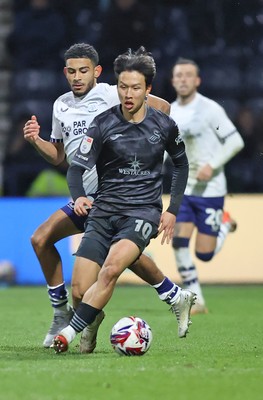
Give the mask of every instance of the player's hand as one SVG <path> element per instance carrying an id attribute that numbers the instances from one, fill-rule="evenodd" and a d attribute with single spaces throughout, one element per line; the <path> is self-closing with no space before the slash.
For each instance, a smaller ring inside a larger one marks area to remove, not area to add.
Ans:
<path id="1" fill-rule="evenodd" d="M 24 136 L 25 140 L 32 143 L 36 141 L 39 137 L 40 130 L 40 126 L 35 115 L 32 115 L 31 119 L 27 121 L 23 128 Z"/>
<path id="2" fill-rule="evenodd" d="M 197 173 L 197 174 L 196 178 L 200 181 L 209 181 L 211 178 L 213 174 L 213 169 L 209 164 L 205 164 L 207 165 L 202 166 Z"/>
<path id="3" fill-rule="evenodd" d="M 158 235 L 160 235 L 163 231 L 163 234 L 161 242 L 162 245 L 166 242 L 168 245 L 172 239 L 173 239 L 174 234 L 174 231 L 176 219 L 175 215 L 172 214 L 166 211 L 161 216 L 160 223 L 158 231 L 159 232 Z"/>
<path id="4" fill-rule="evenodd" d="M 79 216 L 83 216 L 87 215 L 89 210 L 92 206 L 92 202 L 86 197 L 80 197 L 75 201 L 74 208 L 74 212 Z"/>

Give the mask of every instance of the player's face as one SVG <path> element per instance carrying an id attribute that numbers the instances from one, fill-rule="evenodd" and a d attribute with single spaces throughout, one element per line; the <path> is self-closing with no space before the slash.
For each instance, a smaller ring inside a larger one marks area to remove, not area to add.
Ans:
<path id="1" fill-rule="evenodd" d="M 177 93 L 177 97 L 178 96 L 184 99 L 188 98 L 193 97 L 197 89 L 200 84 L 200 78 L 198 74 L 197 70 L 195 66 L 191 64 L 179 64 L 174 67 L 173 71 L 172 84 Z"/>
<path id="2" fill-rule="evenodd" d="M 94 66 L 90 59 L 84 58 L 73 58 L 67 60 L 66 65 L 64 69 L 64 73 L 73 92 L 75 96 L 80 97 L 87 94 L 95 85 L 97 79 L 101 73 L 102 67 L 99 65 L 95 67 Z"/>
<path id="3" fill-rule="evenodd" d="M 152 86 L 146 87 L 146 84 L 144 75 L 136 71 L 124 71 L 119 75 L 118 82 L 118 93 L 122 108 L 123 115 L 128 118 L 137 114 L 140 120 L 141 115 L 144 118 L 145 108 L 144 108 L 147 95 L 150 93 L 151 87 Z"/>

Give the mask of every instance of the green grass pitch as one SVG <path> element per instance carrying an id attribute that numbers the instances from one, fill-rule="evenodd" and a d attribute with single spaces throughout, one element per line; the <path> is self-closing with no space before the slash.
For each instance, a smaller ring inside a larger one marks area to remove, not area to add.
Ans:
<path id="1" fill-rule="evenodd" d="M 71 344 L 69 353 L 57 355 L 50 349 L 42 349 L 42 341 L 51 321 L 52 313 L 45 287 L 15 287 L 0 290 L 0 302 L 1 306 L 0 319 L 1 334 L 0 347 L 0 400 L 151 400 L 163 399 L 184 400 L 238 400 L 249 399 L 258 400 L 263 398 L 263 316 L 262 308 L 263 292 L 262 286 L 205 286 L 204 290 L 210 314 L 193 316 L 189 335 L 184 339 L 178 339 L 176 317 L 168 311 L 168 306 L 159 300 L 154 290 L 145 286 L 117 286 L 113 296 L 105 310 L 106 316 L 100 328 L 97 347 L 94 353 L 89 355 L 78 354 L 77 340 Z M 136 315 L 146 320 L 151 326 L 153 333 L 153 343 L 147 354 L 141 357 L 127 357 L 117 355 L 110 346 L 109 335 L 112 326 L 120 317 Z"/>

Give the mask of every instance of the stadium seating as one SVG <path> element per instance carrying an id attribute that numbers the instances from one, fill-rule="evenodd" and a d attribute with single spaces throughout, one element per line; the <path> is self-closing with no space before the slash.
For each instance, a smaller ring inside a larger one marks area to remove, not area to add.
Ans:
<path id="1" fill-rule="evenodd" d="M 19 71 L 17 71 L 13 74 L 12 87 L 13 99 L 15 102 L 18 98 L 20 100 L 27 99 L 46 99 L 53 100 L 60 94 L 62 94 L 61 83 L 61 72 L 57 72 L 49 69 L 23 69 Z"/>

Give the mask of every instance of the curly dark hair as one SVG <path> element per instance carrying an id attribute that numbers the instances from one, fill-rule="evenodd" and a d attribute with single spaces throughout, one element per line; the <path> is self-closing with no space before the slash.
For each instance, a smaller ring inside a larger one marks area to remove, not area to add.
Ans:
<path id="1" fill-rule="evenodd" d="M 68 59 L 73 58 L 86 58 L 91 60 L 95 67 L 99 64 L 99 56 L 96 50 L 92 45 L 85 43 L 77 43 L 73 45 L 68 49 L 67 49 L 64 55 L 64 57 L 65 63 Z"/>

